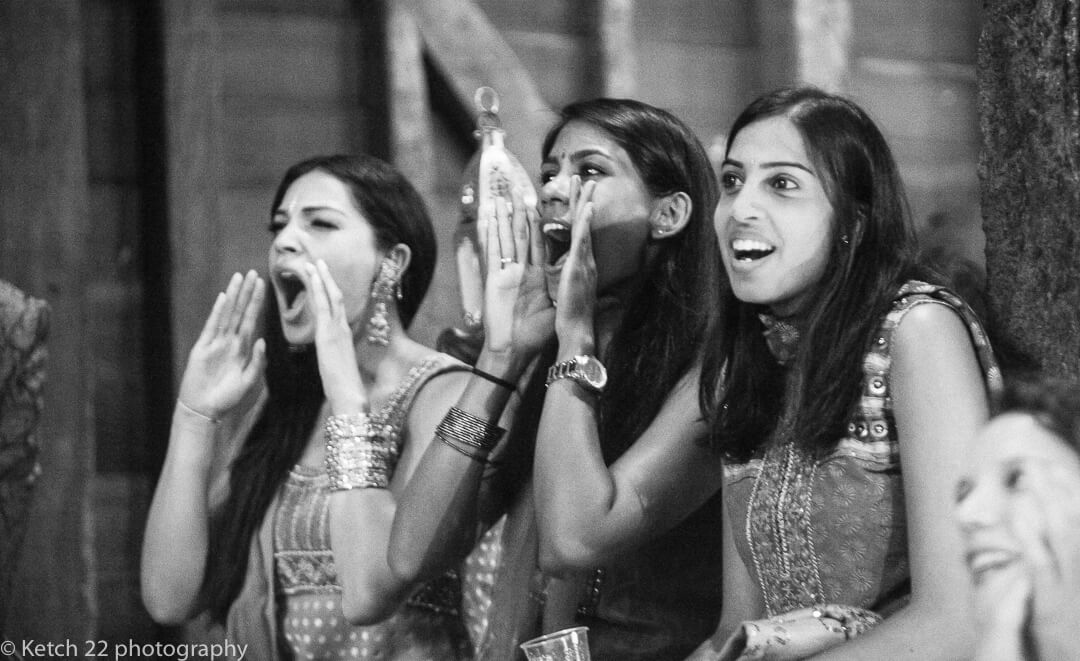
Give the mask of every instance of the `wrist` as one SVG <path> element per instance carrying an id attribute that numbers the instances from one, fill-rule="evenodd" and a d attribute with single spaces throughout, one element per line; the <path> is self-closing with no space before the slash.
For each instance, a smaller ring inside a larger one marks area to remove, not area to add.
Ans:
<path id="1" fill-rule="evenodd" d="M 480 353 L 475 364 L 477 369 L 506 381 L 516 383 L 520 378 L 532 358 L 515 352 L 496 352 L 485 350 Z"/>

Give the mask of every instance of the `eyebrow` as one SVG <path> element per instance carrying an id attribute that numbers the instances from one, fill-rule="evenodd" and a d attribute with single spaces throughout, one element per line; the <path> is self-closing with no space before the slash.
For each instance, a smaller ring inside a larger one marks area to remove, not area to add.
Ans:
<path id="1" fill-rule="evenodd" d="M 614 158 L 604 150 L 597 148 L 586 148 L 574 152 L 570 154 L 570 160 L 574 161 L 595 155 L 610 159 Z M 555 163 L 558 159 L 549 154 L 544 159 L 543 163 Z"/>
<path id="2" fill-rule="evenodd" d="M 300 212 L 305 215 L 324 211 L 329 211 L 344 215 L 341 210 L 330 206 L 310 206 L 301 208 Z M 284 207 L 276 209 L 273 215 L 287 215 L 288 211 Z"/>
<path id="3" fill-rule="evenodd" d="M 810 168 L 798 162 L 780 161 L 773 161 L 760 164 L 760 168 L 767 169 L 786 167 L 800 169 L 816 177 L 816 173 Z M 723 161 L 723 165 L 728 165 L 739 168 L 744 168 L 744 164 L 733 159 L 728 158 Z"/>

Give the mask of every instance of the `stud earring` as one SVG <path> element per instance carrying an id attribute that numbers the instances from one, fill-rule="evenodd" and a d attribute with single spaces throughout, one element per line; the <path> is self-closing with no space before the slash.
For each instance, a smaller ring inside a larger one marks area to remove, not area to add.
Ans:
<path id="1" fill-rule="evenodd" d="M 840 238 L 840 242 L 844 245 L 849 245 L 850 241 L 850 240 L 847 234 L 843 234 Z"/>
<path id="2" fill-rule="evenodd" d="M 367 324 L 367 340 L 370 344 L 378 346 L 388 346 L 392 329 L 389 321 L 387 303 L 393 299 L 395 291 L 399 286 L 397 279 L 397 267 L 389 260 L 384 260 L 381 265 L 379 273 L 373 283 L 371 292 L 372 314 Z"/>

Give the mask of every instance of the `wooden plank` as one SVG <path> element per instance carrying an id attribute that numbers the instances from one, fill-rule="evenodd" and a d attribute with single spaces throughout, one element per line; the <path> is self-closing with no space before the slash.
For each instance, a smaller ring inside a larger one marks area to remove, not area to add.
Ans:
<path id="1" fill-rule="evenodd" d="M 88 228 L 86 131 L 83 86 L 84 60 L 80 4 L 62 0 L 5 0 L 0 6 L 0 142 L 0 209 L 4 209 L 0 238 L 0 276 L 34 296 L 49 301 L 51 314 L 44 412 L 40 430 L 42 475 L 36 481 L 28 527 L 12 590 L 1 601 L 11 603 L 6 623 L 0 621 L 6 639 L 54 641 L 92 639 L 95 632 L 95 579 L 90 554 L 89 476 L 93 465 L 93 434 L 90 418 L 84 286 Z"/>
<path id="2" fill-rule="evenodd" d="M 391 93 L 389 107 L 391 134 L 391 152 L 394 163 L 410 180 L 425 200 L 431 200 L 437 175 L 434 169 L 434 148 L 431 127 L 433 121 L 423 56 L 423 45 L 417 25 L 411 14 L 398 3 L 389 3 L 387 7 L 386 29 L 387 65 Z"/>
<path id="3" fill-rule="evenodd" d="M 425 43 L 436 64 L 445 75 L 459 107 L 473 113 L 473 94 L 478 87 L 486 85 L 494 88 L 501 97 L 500 116 L 507 133 L 507 146 L 517 154 L 535 153 L 554 118 L 551 110 L 539 93 L 528 71 L 496 29 L 472 0 L 405 0 L 402 4 L 410 10 L 419 27 Z M 539 159 L 522 158 L 522 162 L 535 179 L 538 172 Z"/>
<path id="4" fill-rule="evenodd" d="M 162 7 L 165 73 L 166 169 L 171 267 L 170 291 L 172 320 L 174 374 L 179 378 L 186 359 L 212 303 L 214 293 L 224 286 L 219 228 L 219 197 L 223 179 L 222 158 L 222 64 L 220 56 L 220 27 L 214 10 L 215 0 L 192 0 L 188 2 L 164 2 Z"/>
<path id="5" fill-rule="evenodd" d="M 980 26 L 980 16 L 983 3 L 979 0 L 906 0 L 902 2 L 882 2 L 878 0 L 852 0 L 854 14 L 854 35 L 853 52 L 860 57 L 877 57 L 929 61 L 946 61 L 974 65 Z"/>
<path id="6" fill-rule="evenodd" d="M 598 37 L 602 67 L 601 80 L 602 94 L 609 97 L 622 98 L 634 97 L 637 92 L 637 79 L 636 46 L 634 38 L 634 18 L 635 4 L 634 0 L 599 0 Z"/>

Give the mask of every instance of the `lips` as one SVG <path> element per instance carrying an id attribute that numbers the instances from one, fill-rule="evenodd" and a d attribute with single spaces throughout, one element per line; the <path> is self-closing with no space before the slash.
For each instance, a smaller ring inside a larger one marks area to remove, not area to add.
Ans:
<path id="1" fill-rule="evenodd" d="M 287 319 L 294 319 L 303 307 L 306 300 L 306 283 L 296 272 L 286 269 L 281 269 L 274 272 L 274 284 L 279 295 L 282 316 Z"/>
<path id="2" fill-rule="evenodd" d="M 735 260 L 741 262 L 752 262 L 766 257 L 775 252 L 776 247 L 766 242 L 757 239 L 737 238 L 731 241 L 731 250 Z"/>
<path id="3" fill-rule="evenodd" d="M 564 259 L 569 250 L 571 242 L 571 231 L 570 226 L 565 220 L 553 220 L 544 222 L 541 228 L 546 248 L 547 260 L 547 265 L 556 266 Z"/>
<path id="4" fill-rule="evenodd" d="M 969 551 L 966 555 L 966 562 L 970 571 L 976 582 L 980 582 L 986 573 L 1008 566 L 1020 559 L 1020 555 L 1016 551 L 995 547 L 987 547 Z"/>

